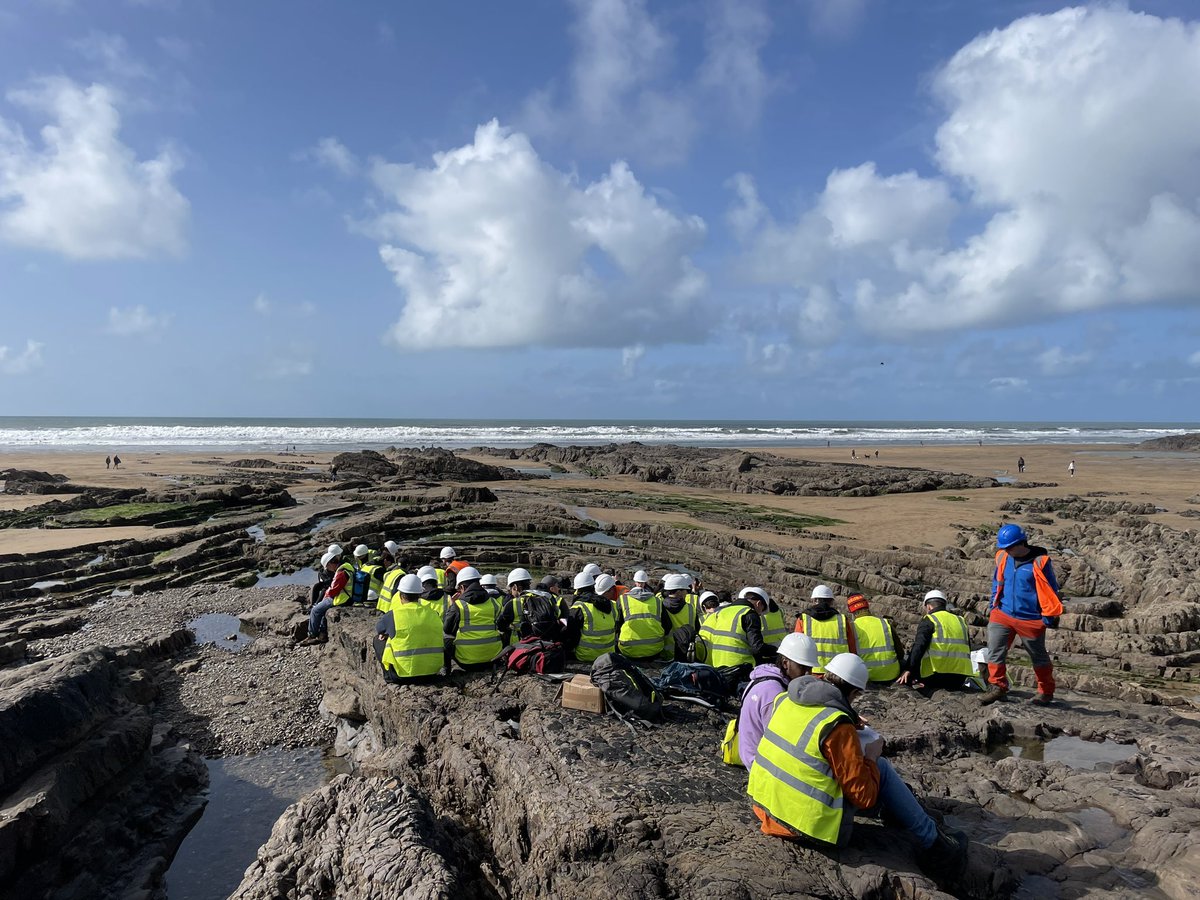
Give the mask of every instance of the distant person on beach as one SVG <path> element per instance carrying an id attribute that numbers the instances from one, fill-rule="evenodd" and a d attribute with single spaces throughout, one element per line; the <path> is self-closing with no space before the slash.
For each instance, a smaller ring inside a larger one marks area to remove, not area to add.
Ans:
<path id="1" fill-rule="evenodd" d="M 875 450 L 874 453 L 874 457 L 877 458 L 879 457 L 879 450 Z"/>
<path id="2" fill-rule="evenodd" d="M 118 470 L 121 463 L 121 458 L 117 455 L 113 455 L 113 468 Z M 1072 466 L 1073 468 L 1073 461 Z"/>
<path id="3" fill-rule="evenodd" d="M 857 459 L 856 450 L 852 449 L 852 459 Z"/>
<path id="4" fill-rule="evenodd" d="M 1069 475 L 1073 478 L 1075 473 L 1076 465 L 1074 460 L 1072 459 L 1069 464 L 1068 469 Z"/>
<path id="5" fill-rule="evenodd" d="M 106 456 L 105 464 L 106 466 L 106 470 L 110 468 L 112 460 L 111 461 L 111 456 Z"/>
<path id="6" fill-rule="evenodd" d="M 1019 456 L 1017 463 L 1018 473 L 1024 473 L 1025 469 L 1025 461 L 1023 456 Z"/>
<path id="7" fill-rule="evenodd" d="M 1045 634 L 1047 628 L 1056 628 L 1063 610 L 1057 581 L 1045 548 L 1029 545 L 1026 533 L 1017 524 L 1006 524 L 998 530 L 992 590 L 992 600 L 987 631 L 990 688 L 980 700 L 985 705 L 1004 699 L 1009 689 L 1006 667 L 1007 656 L 1013 642 L 1018 636 L 1031 659 L 1037 684 L 1037 694 L 1032 703 L 1043 706 L 1053 702 L 1055 687 L 1052 661 L 1046 649 Z"/>

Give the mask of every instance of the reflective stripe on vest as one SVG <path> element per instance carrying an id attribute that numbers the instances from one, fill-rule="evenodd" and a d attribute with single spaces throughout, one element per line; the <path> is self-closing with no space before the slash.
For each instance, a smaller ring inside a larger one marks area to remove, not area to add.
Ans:
<path id="1" fill-rule="evenodd" d="M 890 623 L 878 616 L 861 616 L 854 620 L 857 642 L 857 653 L 867 665 L 869 672 L 869 680 L 873 682 L 885 682 L 894 680 L 900 674 L 900 664 L 896 654 L 893 630 Z"/>
<path id="2" fill-rule="evenodd" d="M 454 601 L 460 616 L 458 629 L 455 638 L 455 659 L 464 664 L 473 664 L 491 661 L 503 649 L 499 633 L 495 625 L 498 614 L 497 603 L 489 597 L 487 603 L 471 604 L 460 599 Z"/>
<path id="3" fill-rule="evenodd" d="M 594 604 L 578 600 L 573 607 L 580 609 L 583 614 L 584 622 L 579 643 L 575 651 L 576 660 L 592 662 L 602 654 L 612 652 L 616 646 L 615 616 L 612 612 L 606 613 L 597 608 Z"/>
<path id="4" fill-rule="evenodd" d="M 368 563 L 361 566 L 361 571 L 368 573 L 369 579 L 368 590 L 374 590 L 378 596 L 382 590 L 383 585 L 382 580 L 383 567 L 381 565 Z"/>
<path id="5" fill-rule="evenodd" d="M 1049 561 L 1049 556 L 1044 554 L 1035 558 L 1033 564 L 1036 593 L 1042 616 L 1049 617 L 1061 616 L 1063 612 L 1061 599 L 1049 582 L 1044 570 Z M 997 586 L 993 597 L 992 608 L 999 607 L 1004 585 L 1004 575 L 1010 555 L 1004 550 L 998 550 L 995 557 Z"/>
<path id="6" fill-rule="evenodd" d="M 762 633 L 764 642 L 777 646 L 788 632 L 781 609 L 767 611 L 759 616 L 762 622 Z"/>
<path id="7" fill-rule="evenodd" d="M 750 773 L 748 792 L 752 799 L 776 820 L 803 834 L 836 845 L 840 829 L 843 809 L 842 790 L 820 749 L 821 739 L 828 729 L 842 721 L 851 721 L 845 712 L 828 707 L 802 706 L 791 701 L 785 692 L 776 700 L 776 707 L 761 740 Z"/>
<path id="8" fill-rule="evenodd" d="M 816 646 L 818 663 L 812 670 L 814 674 L 823 673 L 825 664 L 838 654 L 850 652 L 847 637 L 845 616 L 837 612 L 834 617 L 824 621 L 815 619 L 807 613 L 802 613 L 803 632 L 811 638 Z"/>
<path id="9" fill-rule="evenodd" d="M 962 617 L 945 610 L 939 610 L 924 617 L 934 625 L 934 632 L 930 646 L 923 658 L 920 667 L 920 677 L 927 677 L 932 674 L 960 674 L 964 676 L 974 676 L 974 671 L 970 658 L 970 647 L 967 637 L 967 627 Z"/>
<path id="10" fill-rule="evenodd" d="M 628 592 L 619 598 L 622 622 L 618 639 L 618 651 L 627 656 L 642 659 L 658 655 L 665 646 L 666 636 L 662 623 L 662 600 L 656 595 L 637 597 Z"/>
<path id="11" fill-rule="evenodd" d="M 377 610 L 384 612 L 391 611 L 393 599 L 396 592 L 399 580 L 407 573 L 401 568 L 395 567 L 384 574 L 382 585 L 377 602 Z"/>
<path id="12" fill-rule="evenodd" d="M 445 589 L 446 581 L 446 570 L 439 568 L 434 571 L 436 571 L 437 584 L 439 588 Z"/>
<path id="13" fill-rule="evenodd" d="M 441 620 L 429 606 L 421 602 L 413 603 L 396 602 L 391 611 L 395 636 L 389 639 L 382 658 L 382 665 L 401 678 L 416 677 L 437 674 L 444 664 L 444 639 Z"/>
<path id="14" fill-rule="evenodd" d="M 709 657 L 708 664 L 718 668 L 731 667 L 754 663 L 754 657 L 750 649 L 742 622 L 744 615 L 752 611 L 748 605 L 736 603 L 708 615 L 701 628 L 701 634 L 709 648 Z"/>
<path id="15" fill-rule="evenodd" d="M 352 597 L 354 582 L 355 569 L 353 564 L 347 562 L 340 565 L 337 570 L 347 572 L 347 580 L 341 592 L 334 596 L 333 601 L 333 606 L 339 606 L 347 604 Z"/>

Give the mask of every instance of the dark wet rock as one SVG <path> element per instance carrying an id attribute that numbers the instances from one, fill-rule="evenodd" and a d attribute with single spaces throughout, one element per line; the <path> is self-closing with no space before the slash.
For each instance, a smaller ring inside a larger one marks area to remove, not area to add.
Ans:
<path id="1" fill-rule="evenodd" d="M 283 463 L 261 458 L 237 459 L 223 464 L 236 469 L 270 469 L 286 471 L 305 471 L 306 467 L 302 465 L 291 463 Z"/>
<path id="2" fill-rule="evenodd" d="M 25 494 L 75 493 L 79 488 L 69 485 L 67 476 L 32 470 L 9 469 L 0 470 L 0 482 L 3 482 L 3 488 L 0 492 L 14 495 Z"/>
<path id="3" fill-rule="evenodd" d="M 1187 452 L 1200 451 L 1200 433 L 1189 433 L 1184 435 L 1168 436 L 1147 440 L 1134 445 L 1136 449 Z"/>
<path id="4" fill-rule="evenodd" d="M 338 453 L 331 462 L 331 470 L 339 480 L 361 479 L 369 483 L 398 474 L 398 467 L 376 451 L 368 450 Z"/>
<path id="5" fill-rule="evenodd" d="M 1152 515 L 1161 510 L 1153 503 L 1138 503 L 1127 501 L 1086 500 L 1076 496 L 1061 498 L 1025 498 L 1009 501 L 1001 505 L 1001 510 L 1018 513 L 1027 516 L 1031 513 L 1054 513 L 1058 518 L 1091 521 L 1101 520 L 1110 521 L 1123 516 L 1141 516 Z M 1046 524 L 1051 520 L 1047 520 L 1039 524 Z"/>
<path id="6" fill-rule="evenodd" d="M 489 488 L 476 486 L 477 487 L 456 487 L 451 489 L 447 496 L 450 503 L 495 503 L 499 499 Z"/>
<path id="7" fill-rule="evenodd" d="M 439 447 L 424 450 L 408 449 L 389 451 L 389 458 L 395 465 L 397 474 L 404 479 L 439 482 L 443 481 L 466 482 L 517 480 L 527 480 L 533 477 L 504 466 L 496 466 L 470 459 Z"/>
<path id="8" fill-rule="evenodd" d="M 288 809 L 275 825 L 270 840 L 262 847 L 233 896 L 234 900 L 270 900 L 286 896 L 309 897 L 342 896 L 365 900 L 392 900 L 396 898 L 459 898 L 465 900 L 495 897 L 480 874 L 462 865 L 461 850 L 452 835 L 446 833 L 424 797 L 407 785 L 391 778 L 376 777 L 364 778 L 342 775 Z"/>

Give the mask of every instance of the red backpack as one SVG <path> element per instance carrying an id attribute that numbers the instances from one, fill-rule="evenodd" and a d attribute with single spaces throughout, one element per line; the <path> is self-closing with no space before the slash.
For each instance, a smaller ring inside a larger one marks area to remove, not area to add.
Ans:
<path id="1" fill-rule="evenodd" d="M 496 659 L 496 666 L 504 670 L 501 677 L 509 672 L 516 674 L 545 674 L 563 672 L 566 658 L 562 643 L 530 637 L 520 641 L 503 651 Z"/>

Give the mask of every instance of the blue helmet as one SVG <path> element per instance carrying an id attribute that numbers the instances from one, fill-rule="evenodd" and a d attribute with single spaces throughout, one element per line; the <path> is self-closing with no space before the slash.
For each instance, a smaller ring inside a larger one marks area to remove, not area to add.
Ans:
<path id="1" fill-rule="evenodd" d="M 1019 543 L 1027 542 L 1027 536 L 1021 527 L 1015 524 L 1005 524 L 998 531 L 996 544 L 999 549 L 1005 549 Z"/>

